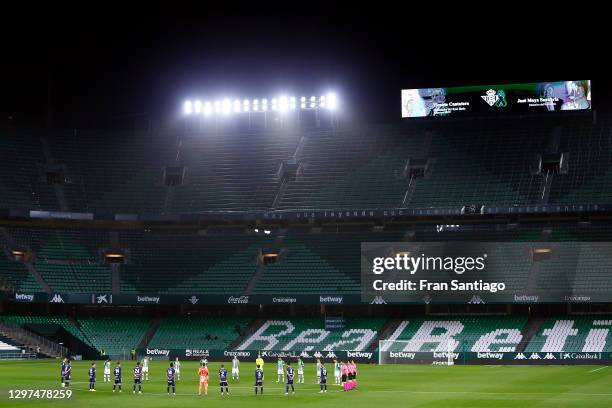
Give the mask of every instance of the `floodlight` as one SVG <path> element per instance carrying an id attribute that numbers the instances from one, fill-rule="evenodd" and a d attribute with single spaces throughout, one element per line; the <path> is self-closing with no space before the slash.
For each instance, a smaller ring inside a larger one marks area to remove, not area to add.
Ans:
<path id="1" fill-rule="evenodd" d="M 272 110 L 275 111 L 277 110 L 277 100 L 278 99 L 274 98 L 272 100 Z"/>
<path id="2" fill-rule="evenodd" d="M 303 95 L 300 99 L 301 102 L 305 102 L 306 101 L 306 97 L 304 96 Z"/>
<path id="3" fill-rule="evenodd" d="M 196 100 L 194 103 L 194 108 L 196 114 L 200 114 L 201 112 L 201 110 L 202 104 L 200 100 Z"/>
<path id="4" fill-rule="evenodd" d="M 239 113 L 241 110 L 241 105 L 240 100 L 236 99 L 235 101 L 234 99 L 234 112 Z"/>
<path id="5" fill-rule="evenodd" d="M 316 107 L 316 103 L 315 102 L 311 102 L 310 104 L 310 108 L 315 108 Z"/>
<path id="6" fill-rule="evenodd" d="M 337 107 L 337 101 L 336 94 L 334 93 L 328 93 L 326 98 L 327 102 L 327 105 L 330 110 L 335 110 Z"/>
<path id="7" fill-rule="evenodd" d="M 311 102 L 315 102 L 316 101 L 316 97 L 315 96 L 311 96 L 310 99 Z"/>
<path id="8" fill-rule="evenodd" d="M 301 104 L 301 109 L 306 109 L 306 104 L 307 103 L 303 102 Z"/>
<path id="9" fill-rule="evenodd" d="M 286 111 L 288 108 L 288 101 L 286 96 L 281 96 L 279 99 L 279 110 L 282 112 Z"/>
<path id="10" fill-rule="evenodd" d="M 187 100 L 184 104 L 184 113 L 187 115 L 191 115 L 192 111 L 192 105 L 191 101 Z"/>
<path id="11" fill-rule="evenodd" d="M 212 112 L 212 104 L 208 101 L 204 103 L 204 107 L 203 112 L 205 116 L 209 116 Z"/>
<path id="12" fill-rule="evenodd" d="M 231 110 L 231 105 L 230 100 L 226 98 L 226 99 L 223 100 L 223 113 L 225 114 L 229 114 Z"/>
<path id="13" fill-rule="evenodd" d="M 221 110 L 221 102 L 218 100 L 217 99 L 214 103 L 214 109 L 215 113 L 219 113 Z"/>

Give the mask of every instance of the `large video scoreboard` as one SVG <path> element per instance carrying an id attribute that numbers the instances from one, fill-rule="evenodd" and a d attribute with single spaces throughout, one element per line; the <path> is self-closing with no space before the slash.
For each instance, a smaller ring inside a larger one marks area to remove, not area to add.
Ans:
<path id="1" fill-rule="evenodd" d="M 406 89 L 401 91 L 402 118 L 452 116 L 471 116 L 491 114 L 508 113 L 523 114 L 575 110 L 591 110 L 591 80 L 579 80 L 577 81 L 568 81 L 470 86 L 442 88 Z"/>

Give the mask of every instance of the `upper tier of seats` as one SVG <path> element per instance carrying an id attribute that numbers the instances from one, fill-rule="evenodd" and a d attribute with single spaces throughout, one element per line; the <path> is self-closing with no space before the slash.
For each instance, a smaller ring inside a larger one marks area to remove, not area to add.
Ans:
<path id="1" fill-rule="evenodd" d="M 612 203 L 612 145 L 609 123 L 605 117 L 595 124 L 586 117 L 499 119 L 494 120 L 409 122 L 399 126 L 357 126 L 332 130 L 263 130 L 251 133 L 220 131 L 184 135 L 182 131 L 114 132 L 0 128 L 0 208 L 93 212 L 97 214 L 160 214 L 211 211 L 247 211 L 313 209 L 460 207 L 467 204 L 492 205 L 526 205 L 542 203 Z M 533 174 L 535 156 L 539 154 L 566 152 L 567 174 L 555 175 L 548 189 L 549 195 L 544 195 L 544 176 Z M 170 188 L 162 182 L 163 167 L 176 165 L 186 166 L 186 184 Z M 408 159 L 429 159 L 429 168 L 424 177 L 409 181 L 403 172 Z M 293 158 L 301 164 L 298 174 L 283 184 L 278 172 L 281 162 Z M 64 184 L 56 189 L 46 181 L 45 165 L 63 165 Z"/>
<path id="2" fill-rule="evenodd" d="M 41 284 L 49 286 L 52 293 L 137 293 L 253 295 L 264 294 L 294 295 L 301 294 L 359 294 L 361 282 L 361 242 L 489 241 L 494 242 L 612 241 L 612 228 L 609 222 L 588 223 L 506 224 L 445 226 L 441 225 L 390 226 L 381 232 L 359 230 L 354 227 L 325 227 L 321 231 L 311 232 L 309 228 L 291 227 L 281 233 L 277 230 L 269 234 L 239 231 L 209 231 L 205 234 L 190 230 L 152 231 L 143 230 L 63 229 L 11 227 L 2 230 L 0 236 L 0 283 L 10 291 L 25 292 L 45 291 Z M 609 291 L 611 287 L 609 256 L 595 245 L 573 245 L 565 255 L 553 252 L 551 258 L 533 261 L 524 247 L 497 247 L 489 256 L 486 269 L 478 277 L 487 281 L 498 281 L 502 275 L 508 291 L 519 293 L 529 288 L 536 291 L 557 290 L 579 293 Z M 101 249 L 110 247 L 113 242 L 127 252 L 127 264 L 116 265 L 113 272 L 100 256 Z M 33 256 L 26 265 L 9 258 L 12 247 L 32 251 Z M 279 252 L 277 263 L 262 265 L 258 260 L 261 251 Z M 432 281 L 449 278 L 433 270 L 428 277 Z"/>

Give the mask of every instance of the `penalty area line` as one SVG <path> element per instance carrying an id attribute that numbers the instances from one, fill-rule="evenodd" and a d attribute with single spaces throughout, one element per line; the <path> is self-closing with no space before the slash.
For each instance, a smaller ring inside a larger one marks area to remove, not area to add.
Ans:
<path id="1" fill-rule="evenodd" d="M 599 371 L 608 367 L 609 366 L 604 366 L 602 367 L 588 371 L 588 373 L 591 373 Z"/>

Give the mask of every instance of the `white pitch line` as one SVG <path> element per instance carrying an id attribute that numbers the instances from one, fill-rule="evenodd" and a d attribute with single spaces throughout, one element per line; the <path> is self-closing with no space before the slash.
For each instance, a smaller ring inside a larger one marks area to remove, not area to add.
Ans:
<path id="1" fill-rule="evenodd" d="M 604 366 L 590 371 L 587 373 L 591 373 L 596 372 L 603 369 L 607 368 L 609 366 Z"/>

